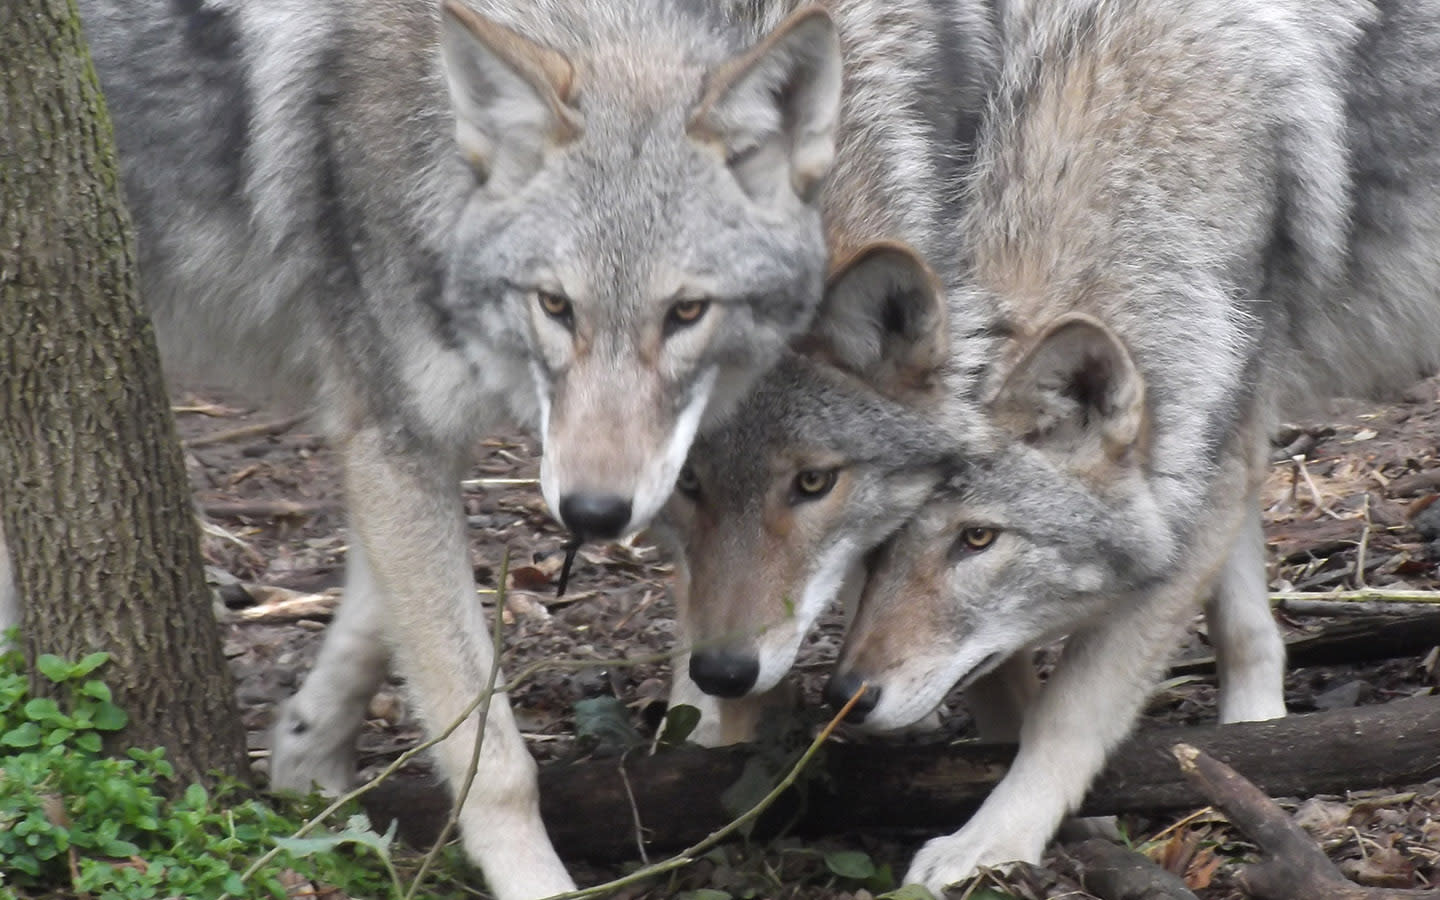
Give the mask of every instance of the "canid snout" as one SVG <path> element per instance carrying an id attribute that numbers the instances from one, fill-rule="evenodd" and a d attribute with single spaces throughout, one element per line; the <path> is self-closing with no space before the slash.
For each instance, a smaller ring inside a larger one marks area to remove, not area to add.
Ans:
<path id="1" fill-rule="evenodd" d="M 559 513 L 564 525 L 584 540 L 608 540 L 620 537 L 630 521 L 633 506 L 629 499 L 613 494 L 603 493 L 572 493 L 564 496 L 559 503 Z"/>
<path id="2" fill-rule="evenodd" d="M 844 707 L 860 688 L 865 681 L 858 673 L 851 671 L 836 671 L 829 679 L 823 691 L 823 700 L 838 710 Z M 879 686 L 867 685 L 865 692 L 858 700 L 847 716 L 845 721 L 855 724 L 863 722 L 879 701 L 881 691 Z"/>
<path id="3" fill-rule="evenodd" d="M 761 669 L 758 656 L 734 651 L 711 649 L 693 652 L 689 668 L 691 678 L 706 694 L 726 698 L 744 697 L 755 685 Z"/>

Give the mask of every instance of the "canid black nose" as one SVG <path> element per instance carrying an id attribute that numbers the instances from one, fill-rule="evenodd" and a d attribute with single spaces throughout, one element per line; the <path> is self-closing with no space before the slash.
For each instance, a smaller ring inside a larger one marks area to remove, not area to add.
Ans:
<path id="1" fill-rule="evenodd" d="M 832 675 L 823 691 L 823 700 L 838 710 L 846 704 L 860 687 L 864 680 L 854 672 L 837 672 Z M 870 684 L 846 717 L 846 721 L 857 724 L 863 721 L 876 706 L 880 695 L 880 688 Z"/>
<path id="2" fill-rule="evenodd" d="M 628 499 L 612 494 L 598 494 L 578 493 L 564 496 L 561 500 L 559 512 L 564 524 L 583 539 L 609 539 L 618 538 L 630 520 L 632 506 Z"/>
<path id="3" fill-rule="evenodd" d="M 759 661 L 754 657 L 721 650 L 707 650 L 693 653 L 689 667 L 690 677 L 706 694 L 726 698 L 736 698 L 744 696 L 755 685 L 759 672 Z"/>

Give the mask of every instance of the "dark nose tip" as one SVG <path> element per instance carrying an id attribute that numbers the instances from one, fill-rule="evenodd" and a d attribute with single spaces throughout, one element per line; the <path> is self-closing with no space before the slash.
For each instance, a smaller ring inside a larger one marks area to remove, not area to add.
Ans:
<path id="1" fill-rule="evenodd" d="M 837 672 L 831 676 L 823 692 L 823 698 L 826 703 L 838 710 L 846 704 L 861 686 L 863 679 L 855 672 Z M 846 721 L 857 724 L 863 721 L 876 706 L 880 695 L 880 689 L 874 685 L 869 685 L 846 717 Z"/>
<path id="2" fill-rule="evenodd" d="M 746 695 L 755 684 L 759 673 L 759 661 L 754 657 L 728 651 L 707 650 L 697 652 L 692 655 L 689 668 L 691 678 L 705 693 L 724 698 L 737 698 Z"/>
<path id="3" fill-rule="evenodd" d="M 606 540 L 620 537 L 630 519 L 632 507 L 628 499 L 612 494 L 599 494 L 578 493 L 566 495 L 561 499 L 559 512 L 564 524 L 581 538 L 587 540 L 593 539 Z"/>

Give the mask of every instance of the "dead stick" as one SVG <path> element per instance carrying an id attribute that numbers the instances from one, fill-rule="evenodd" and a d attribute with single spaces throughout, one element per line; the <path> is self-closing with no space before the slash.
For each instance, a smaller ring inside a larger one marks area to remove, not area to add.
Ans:
<path id="1" fill-rule="evenodd" d="M 296 501 L 277 499 L 273 500 L 222 501 L 201 503 L 201 509 L 206 515 L 217 518 L 302 518 L 337 510 L 339 505 L 333 501 Z"/>
<path id="2" fill-rule="evenodd" d="M 1440 890 L 1404 890 L 1364 887 L 1346 879 L 1314 842 L 1274 801 L 1233 769 L 1189 744 L 1177 744 L 1171 749 L 1186 780 L 1225 813 L 1230 822 L 1260 847 L 1266 858 L 1262 862 L 1242 867 L 1238 877 L 1244 889 L 1262 900 L 1440 900 Z"/>
<path id="3" fill-rule="evenodd" d="M 301 414 L 277 420 L 247 425 L 224 431 L 202 436 L 183 442 L 184 448 L 191 449 L 215 445 L 227 442 L 260 436 L 269 436 L 284 433 L 305 419 L 305 415 Z"/>
<path id="4" fill-rule="evenodd" d="M 1411 656 L 1421 656 L 1440 643 L 1440 610 L 1416 615 L 1412 606 L 1410 615 L 1398 617 L 1369 616 L 1329 627 L 1318 633 L 1286 642 L 1286 658 L 1291 667 L 1335 665 Z M 1214 656 L 1178 662 L 1170 668 L 1170 676 L 1209 674 L 1214 673 L 1216 662 Z"/>
<path id="5" fill-rule="evenodd" d="M 1280 603 L 1299 600 L 1312 601 L 1366 602 L 1374 601 L 1387 602 L 1401 602 L 1423 604 L 1440 604 L 1440 591 L 1410 590 L 1389 590 L 1382 588 L 1365 588 L 1354 590 L 1341 590 L 1318 592 L 1295 591 L 1275 592 L 1270 595 L 1271 603 Z"/>
<path id="6" fill-rule="evenodd" d="M 1199 900 L 1180 877 L 1160 866 L 1141 853 L 1124 848 L 1103 839 L 1089 839 L 1067 850 L 1081 865 L 1081 879 L 1083 888 L 1103 900 Z"/>
<path id="7" fill-rule="evenodd" d="M 1413 601 L 1407 602 L 1388 602 L 1375 600 L 1361 601 L 1310 600 L 1301 599 L 1297 600 L 1283 600 L 1276 603 L 1276 610 L 1286 615 L 1293 616 L 1338 618 L 1343 617 L 1378 616 L 1398 617 L 1411 615 L 1425 607 Z"/>

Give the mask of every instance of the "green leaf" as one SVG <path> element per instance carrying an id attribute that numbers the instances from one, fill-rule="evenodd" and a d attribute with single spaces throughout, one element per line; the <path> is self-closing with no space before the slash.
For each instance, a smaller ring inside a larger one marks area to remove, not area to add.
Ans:
<path id="1" fill-rule="evenodd" d="M 71 667 L 72 677 L 82 677 L 88 675 L 101 665 L 109 660 L 109 654 L 103 651 L 98 651 L 87 655 Z"/>
<path id="2" fill-rule="evenodd" d="M 701 714 L 699 709 L 691 705 L 681 704 L 670 707 L 667 711 L 659 739 L 660 743 L 667 746 L 680 746 L 688 739 L 700 722 Z"/>
<path id="3" fill-rule="evenodd" d="M 864 880 L 864 887 L 873 893 L 878 894 L 894 889 L 896 885 L 896 880 L 891 866 L 887 863 L 877 866 L 873 875 Z"/>
<path id="4" fill-rule="evenodd" d="M 57 656 L 50 654 L 41 654 L 36 661 L 36 666 L 45 677 L 54 682 L 62 682 L 68 678 L 72 670 L 72 666 Z"/>
<path id="5" fill-rule="evenodd" d="M 70 728 L 56 728 L 45 735 L 42 742 L 45 747 L 52 747 L 63 744 L 70 739 L 74 733 Z"/>
<path id="6" fill-rule="evenodd" d="M 113 703 L 101 702 L 94 712 L 94 729 L 105 731 L 117 731 L 123 728 L 128 721 L 128 715 Z"/>
<path id="7" fill-rule="evenodd" d="M 398 820 L 392 820 L 389 828 L 384 835 L 376 833 L 371 826 L 367 817 L 362 814 L 350 817 L 346 830 L 311 838 L 276 838 L 276 845 L 297 857 L 306 857 L 331 851 L 338 846 L 349 843 L 370 847 L 382 856 L 387 857 L 398 826 Z"/>
<path id="8" fill-rule="evenodd" d="M 827 867 L 830 871 L 839 876 L 856 880 L 863 880 L 869 878 L 875 874 L 875 865 L 866 853 L 859 851 L 836 851 L 825 854 L 824 860 Z"/>
<path id="9" fill-rule="evenodd" d="M 99 735 L 93 732 L 86 732 L 78 735 L 75 740 L 75 745 L 81 749 L 91 753 L 98 753 L 102 747 L 102 740 Z"/>
<path id="10" fill-rule="evenodd" d="M 184 801 L 187 806 L 193 809 L 202 809 L 206 806 L 208 799 L 208 794 L 206 790 L 202 785 L 196 784 L 191 784 L 187 788 L 184 794 Z"/>
<path id="11" fill-rule="evenodd" d="M 39 726 L 33 722 L 26 722 L 0 736 L 0 744 L 7 746 L 21 748 L 32 747 L 38 745 L 41 739 L 41 732 Z"/>
<path id="12" fill-rule="evenodd" d="M 936 900 L 935 896 L 925 887 L 919 884 L 907 884 L 895 890 L 877 896 L 876 900 Z"/>
<path id="13" fill-rule="evenodd" d="M 105 683 L 95 680 L 90 680 L 85 682 L 79 692 L 83 695 L 103 702 L 111 702 L 113 698 L 110 688 Z"/>
<path id="14" fill-rule="evenodd" d="M 46 721 L 63 716 L 58 705 L 52 698 L 35 698 L 26 703 L 24 711 L 27 718 L 37 721 Z"/>
<path id="15" fill-rule="evenodd" d="M 734 818 L 758 804 L 774 788 L 783 771 L 789 767 L 777 767 L 777 760 L 770 759 L 764 752 L 748 757 L 739 778 L 722 792 L 720 798 L 723 809 Z M 739 829 L 741 836 L 749 837 L 758 819 L 752 819 Z"/>
<path id="16" fill-rule="evenodd" d="M 576 738 L 581 741 L 587 741 L 592 747 L 622 750 L 642 744 L 643 739 L 630 722 L 628 712 L 622 702 L 614 697 L 598 697 L 575 702 L 574 709 Z"/>

